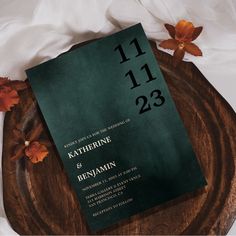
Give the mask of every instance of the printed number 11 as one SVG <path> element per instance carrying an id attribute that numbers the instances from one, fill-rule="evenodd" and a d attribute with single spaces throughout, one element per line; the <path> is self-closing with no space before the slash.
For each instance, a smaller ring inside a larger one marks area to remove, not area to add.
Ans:
<path id="1" fill-rule="evenodd" d="M 129 89 L 133 89 L 140 86 L 142 84 L 137 83 L 137 82 L 134 75 L 132 70 L 129 70 L 125 75 L 125 77 L 129 76 L 133 84 L 133 86 Z M 152 81 L 158 78 L 152 76 L 151 72 L 148 65 L 146 64 L 142 66 L 140 70 L 145 70 L 146 73 L 148 77 L 148 80 L 145 82 L 147 83 Z"/>
<path id="2" fill-rule="evenodd" d="M 119 50 L 121 57 L 122 61 L 121 59 L 120 63 L 121 64 L 130 60 L 130 58 L 127 58 L 121 44 L 120 44 L 113 50 L 117 51 L 115 50 Z M 143 52 L 136 38 L 132 40 L 129 45 L 134 44 L 136 48 L 137 52 L 136 58 L 137 57 L 138 57 L 146 53 L 147 52 Z"/>
<path id="3" fill-rule="evenodd" d="M 162 95 L 161 91 L 159 89 L 155 89 L 149 94 L 149 98 L 144 95 L 137 97 L 135 102 L 136 106 L 140 106 L 141 103 L 141 107 L 139 111 L 139 115 L 146 112 L 152 110 L 153 107 L 158 107 L 163 105 L 165 101 L 165 99 Z M 132 83 L 132 87 L 129 89 L 133 89 L 138 87 L 142 85 L 136 80 L 136 79 L 134 74 L 132 70 L 129 70 L 124 76 L 130 79 Z M 146 80 L 146 83 L 150 82 L 158 78 L 153 76 L 147 63 L 142 66 L 141 65 L 140 71 L 145 71 L 146 75 L 148 78 L 148 80 Z M 114 50 L 114 52 L 118 50 L 121 57 L 121 59 L 120 64 L 124 63 L 132 59 L 128 57 L 127 57 L 125 53 L 121 44 L 119 44 Z M 137 53 L 135 57 L 138 57 L 146 53 L 146 52 L 142 50 L 136 38 L 131 41 L 130 41 L 129 45 L 134 44 L 134 45 L 136 49 Z M 154 100 L 150 105 L 149 100 L 152 100 L 153 98 Z"/>

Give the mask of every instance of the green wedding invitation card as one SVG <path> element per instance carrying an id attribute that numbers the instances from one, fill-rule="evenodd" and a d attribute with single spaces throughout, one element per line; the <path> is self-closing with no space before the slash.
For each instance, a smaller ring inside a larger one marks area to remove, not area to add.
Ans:
<path id="1" fill-rule="evenodd" d="M 166 84 L 141 25 L 139 24 L 66 53 L 59 57 L 27 70 L 27 74 L 40 108 L 64 165 L 70 181 L 76 193 L 84 215 L 91 230 L 96 231 L 111 225 L 119 221 L 183 194 L 204 186 L 206 182 L 200 168 L 183 124 L 177 111 Z"/>

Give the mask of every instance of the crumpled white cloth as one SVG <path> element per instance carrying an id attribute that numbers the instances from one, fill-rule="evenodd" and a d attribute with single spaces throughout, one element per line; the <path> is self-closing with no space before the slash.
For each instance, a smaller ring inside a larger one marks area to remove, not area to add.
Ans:
<path id="1" fill-rule="evenodd" d="M 160 0 L 59 0 L 55 1 L 41 0 L 0 0 L 0 56 L 1 60 L 0 69 L 0 76 L 7 76 L 13 79 L 23 80 L 26 76 L 24 70 L 56 56 L 67 50 L 74 44 L 87 40 L 107 35 L 136 23 L 141 22 L 148 37 L 156 41 L 158 46 L 160 41 L 170 37 L 162 24 L 169 23 L 175 25 L 179 20 L 184 19 L 194 22 L 195 26 L 204 26 L 204 30 L 200 36 L 195 42 L 203 51 L 203 57 L 195 57 L 188 54 L 185 55 L 185 60 L 193 61 L 200 70 L 210 82 L 236 111 L 236 94 L 235 90 L 236 80 L 236 0 Z M 0 235 L 13 235 L 15 234 L 9 225 L 6 218 L 3 205 L 1 175 L 0 177 Z M 3 113 L 0 116 L 0 148 L 2 145 L 2 141 Z M 236 234 L 236 223 L 232 228 L 229 234 Z M 1 173 L 1 163 L 0 165 L 0 175 Z"/>

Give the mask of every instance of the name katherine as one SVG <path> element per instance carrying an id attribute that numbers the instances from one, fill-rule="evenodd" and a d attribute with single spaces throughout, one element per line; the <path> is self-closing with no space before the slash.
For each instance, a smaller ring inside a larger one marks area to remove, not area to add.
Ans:
<path id="1" fill-rule="evenodd" d="M 68 153 L 68 157 L 71 158 L 81 155 L 84 153 L 92 150 L 102 146 L 111 142 L 111 140 L 110 136 L 108 136 L 95 142 L 89 144 L 85 146 L 79 148 L 75 150 Z"/>

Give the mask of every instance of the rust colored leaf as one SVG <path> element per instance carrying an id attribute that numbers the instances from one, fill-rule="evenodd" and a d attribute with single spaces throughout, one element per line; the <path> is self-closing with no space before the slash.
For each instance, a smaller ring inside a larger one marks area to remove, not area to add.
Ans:
<path id="1" fill-rule="evenodd" d="M 10 80 L 6 77 L 0 77 L 0 86 L 5 85 L 8 83 L 9 83 Z"/>
<path id="2" fill-rule="evenodd" d="M 20 99 L 18 94 L 16 90 L 12 89 L 11 87 L 5 86 L 0 86 L 0 111 L 7 112 L 5 111 L 10 111 L 10 110 L 14 105 L 18 104 Z"/>
<path id="3" fill-rule="evenodd" d="M 28 87 L 29 87 L 28 83 L 24 81 L 14 80 L 13 79 L 10 83 L 10 87 L 18 91 L 26 89 Z"/>
<path id="4" fill-rule="evenodd" d="M 195 56 L 202 56 L 202 52 L 199 48 L 198 46 L 193 43 L 186 43 L 185 46 L 186 53 L 187 52 Z"/>
<path id="5" fill-rule="evenodd" d="M 29 88 L 29 86 L 28 82 L 24 81 L 16 80 L 11 80 L 7 78 L 9 77 L 0 77 L 0 86 L 5 85 L 12 88 L 13 89 L 18 91 L 26 89 L 28 86 Z"/>
<path id="6" fill-rule="evenodd" d="M 165 49 L 167 49 L 176 50 L 178 46 L 178 42 L 174 39 L 167 39 L 169 40 L 165 40 L 161 42 L 159 46 Z"/>
<path id="7" fill-rule="evenodd" d="M 203 29 L 203 27 L 199 26 L 201 27 L 196 27 L 194 30 L 193 34 L 192 35 L 192 41 L 194 41 L 201 33 Z"/>
<path id="8" fill-rule="evenodd" d="M 170 36 L 174 39 L 175 37 L 175 27 L 169 24 L 166 24 L 164 25 L 168 32 Z"/>
<path id="9" fill-rule="evenodd" d="M 176 49 L 173 56 L 174 56 L 174 65 L 177 66 L 182 60 L 184 56 L 185 52 L 184 48 L 180 48 L 180 47 Z"/>
<path id="10" fill-rule="evenodd" d="M 49 153 L 47 147 L 39 142 L 37 141 L 33 141 L 35 142 L 31 142 L 28 147 L 25 148 L 25 155 L 29 158 L 32 163 L 37 163 L 43 161 L 44 159 L 48 154 Z"/>
<path id="11" fill-rule="evenodd" d="M 192 23 L 185 20 L 182 20 L 178 22 L 175 28 L 176 33 L 175 38 L 176 39 L 182 42 L 190 42 L 192 41 L 192 37 L 194 30 L 195 29 L 193 24 Z"/>
<path id="12" fill-rule="evenodd" d="M 48 151 L 47 147 L 49 147 L 53 145 L 47 140 L 42 140 L 38 141 L 43 130 L 43 128 L 42 123 L 38 123 L 35 127 L 36 128 L 32 129 L 26 134 L 19 129 L 19 127 L 14 129 L 13 130 L 12 144 L 14 145 L 13 148 L 13 155 L 10 160 L 17 160 L 25 156 L 29 158 L 32 163 L 36 163 L 41 161 L 48 155 Z"/>

